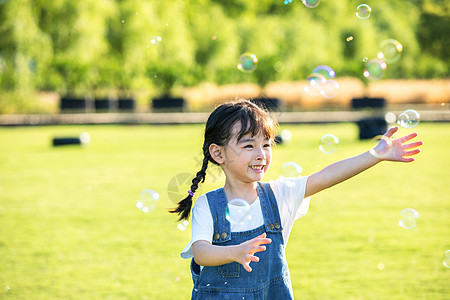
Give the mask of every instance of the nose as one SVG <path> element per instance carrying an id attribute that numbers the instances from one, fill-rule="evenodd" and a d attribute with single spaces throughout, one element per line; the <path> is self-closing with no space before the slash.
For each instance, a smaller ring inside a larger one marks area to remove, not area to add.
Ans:
<path id="1" fill-rule="evenodd" d="M 262 147 L 258 147 L 256 155 L 256 160 L 258 161 L 262 161 L 266 159 L 266 154 L 263 148 Z"/>

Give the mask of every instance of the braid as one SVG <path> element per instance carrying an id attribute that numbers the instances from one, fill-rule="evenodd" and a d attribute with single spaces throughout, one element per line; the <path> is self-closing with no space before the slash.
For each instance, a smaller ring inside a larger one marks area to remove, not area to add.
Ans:
<path id="1" fill-rule="evenodd" d="M 198 184 L 205 181 L 206 174 L 206 170 L 208 166 L 209 159 L 205 154 L 203 161 L 201 171 L 197 172 L 196 177 L 192 180 L 192 184 L 190 188 L 189 195 L 178 203 L 178 207 L 169 211 L 171 213 L 177 213 L 179 216 L 179 221 L 184 219 L 188 219 L 191 211 L 193 195 L 198 188 Z M 209 155 L 209 150 L 208 153 Z"/>

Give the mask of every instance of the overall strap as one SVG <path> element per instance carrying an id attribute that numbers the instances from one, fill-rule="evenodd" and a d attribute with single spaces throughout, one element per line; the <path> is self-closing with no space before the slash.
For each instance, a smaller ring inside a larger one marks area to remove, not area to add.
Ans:
<path id="1" fill-rule="evenodd" d="M 266 232 L 276 233 L 282 231 L 281 221 L 279 213 L 278 207 L 275 196 L 271 188 L 269 183 L 265 182 L 258 182 L 257 189 L 258 194 L 260 199 L 260 201 Z"/>
<path id="2" fill-rule="evenodd" d="M 227 218 L 227 214 L 228 204 L 225 193 L 223 187 L 209 192 L 205 194 L 207 198 L 214 224 L 213 239 L 212 244 L 218 244 L 223 243 L 231 240 L 231 226 L 229 221 Z"/>

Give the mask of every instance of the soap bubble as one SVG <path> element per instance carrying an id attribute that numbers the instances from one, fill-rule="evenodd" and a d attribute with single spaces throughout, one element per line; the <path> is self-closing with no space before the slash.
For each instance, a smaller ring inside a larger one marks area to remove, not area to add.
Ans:
<path id="1" fill-rule="evenodd" d="M 258 59 L 255 54 L 249 53 L 245 53 L 241 55 L 239 59 L 239 63 L 237 66 L 237 68 L 241 71 L 245 73 L 249 73 L 253 72 L 256 68 L 258 61 Z"/>
<path id="2" fill-rule="evenodd" d="M 397 117 L 396 117 L 395 113 L 391 112 L 387 112 L 385 115 L 385 120 L 387 123 L 391 123 L 391 124 L 396 122 Z"/>
<path id="3" fill-rule="evenodd" d="M 399 225 L 403 228 L 408 229 L 412 229 L 416 227 L 416 220 L 419 216 L 419 213 L 415 210 L 411 208 L 405 208 L 407 209 L 403 209 L 401 212 L 402 219 L 399 220 Z"/>
<path id="4" fill-rule="evenodd" d="M 306 92 L 310 95 L 319 95 L 321 91 L 322 87 L 322 85 L 326 83 L 326 79 L 323 74 L 317 73 L 312 73 L 307 76 L 306 81 L 307 79 L 307 84 L 304 88 L 305 92 Z"/>
<path id="5" fill-rule="evenodd" d="M 450 268 L 450 250 L 447 250 L 444 254 L 443 258 L 443 262 L 444 266 L 447 266 L 445 267 Z"/>
<path id="6" fill-rule="evenodd" d="M 91 139 L 90 134 L 86 132 L 82 132 L 80 136 L 80 140 L 81 144 L 85 145 L 90 143 Z"/>
<path id="7" fill-rule="evenodd" d="M 350 36 L 346 38 L 346 41 L 349 42 L 353 40 L 353 36 Z"/>
<path id="8" fill-rule="evenodd" d="M 335 136 L 331 134 L 325 134 L 325 135 L 321 137 L 320 141 L 319 148 L 323 153 L 327 154 L 331 154 L 335 152 L 336 152 L 338 143 L 339 143 L 339 139 Z"/>
<path id="9" fill-rule="evenodd" d="M 250 214 L 250 207 L 249 203 L 245 200 L 238 198 L 230 200 L 227 205 L 225 217 L 231 224 L 244 225 L 244 224 L 252 219 L 252 217 Z"/>
<path id="10" fill-rule="evenodd" d="M 391 152 L 393 148 L 392 147 L 393 144 L 391 139 L 382 135 L 378 135 L 372 139 L 372 141 L 375 145 L 373 146 L 376 146 L 381 143 L 384 143 L 382 150 L 377 149 L 376 151 L 375 148 L 374 148 L 369 151 L 371 155 L 372 155 L 377 158 L 382 158 L 388 156 Z"/>
<path id="11" fill-rule="evenodd" d="M 302 172 L 302 167 L 298 164 L 295 162 L 287 162 L 283 164 L 281 168 L 282 176 L 285 178 L 295 177 L 295 178 L 299 177 Z"/>
<path id="12" fill-rule="evenodd" d="M 292 2 L 292 0 L 284 0 L 284 3 L 285 5 L 293 3 Z"/>
<path id="13" fill-rule="evenodd" d="M 291 141 L 292 135 L 290 131 L 286 129 L 284 130 L 282 130 L 280 136 L 281 134 L 281 137 L 284 143 L 289 143 Z"/>
<path id="14" fill-rule="evenodd" d="M 162 40 L 163 39 L 159 36 L 153 36 L 151 40 L 150 41 L 151 44 L 155 45 L 159 44 Z"/>
<path id="15" fill-rule="evenodd" d="M 378 54 L 378 58 L 383 59 L 385 62 L 390 63 L 394 63 L 398 61 L 401 57 L 403 48 L 402 44 L 397 41 L 397 40 L 392 39 L 388 39 L 383 41 L 382 41 L 380 45 L 380 51 Z"/>
<path id="16" fill-rule="evenodd" d="M 334 97 L 337 95 L 339 87 L 340 87 L 339 83 L 334 80 L 330 79 L 327 79 L 324 84 L 322 84 L 320 92 L 320 94 L 324 97 L 329 99 Z"/>
<path id="17" fill-rule="evenodd" d="M 376 80 L 380 79 L 383 75 L 383 74 L 387 67 L 387 65 L 383 60 L 379 59 L 372 59 L 368 61 L 367 61 L 365 65 L 365 68 L 363 74 L 365 78 L 372 80 Z"/>
<path id="18" fill-rule="evenodd" d="M 369 18 L 371 13 L 371 9 L 369 5 L 365 4 L 362 4 L 358 6 L 356 10 L 356 16 L 360 19 L 365 19 Z"/>
<path id="19" fill-rule="evenodd" d="M 146 213 L 153 211 L 156 207 L 159 199 L 160 198 L 159 194 L 155 191 L 151 189 L 143 189 L 140 194 L 140 198 L 141 200 L 136 203 L 136 207 L 137 207 L 142 211 Z"/>
<path id="20" fill-rule="evenodd" d="M 177 225 L 177 229 L 181 231 L 185 231 L 187 228 L 189 224 L 190 223 L 186 220 L 185 220 L 181 222 Z"/>
<path id="21" fill-rule="evenodd" d="M 323 75 L 326 79 L 330 79 L 335 77 L 335 71 L 330 67 L 326 65 L 319 65 L 313 69 L 312 73 L 316 74 L 320 74 Z"/>
<path id="22" fill-rule="evenodd" d="M 320 1 L 318 0 L 302 0 L 302 2 L 305 6 L 309 8 L 313 8 L 318 6 Z"/>
<path id="23" fill-rule="evenodd" d="M 412 109 L 408 109 L 402 113 L 398 116 L 397 124 L 404 128 L 413 128 L 417 126 L 419 124 L 420 120 L 420 114 L 416 111 Z"/>
<path id="24" fill-rule="evenodd" d="M 363 59 L 363 62 L 367 62 L 368 61 L 368 57 L 363 57 L 362 61 Z"/>

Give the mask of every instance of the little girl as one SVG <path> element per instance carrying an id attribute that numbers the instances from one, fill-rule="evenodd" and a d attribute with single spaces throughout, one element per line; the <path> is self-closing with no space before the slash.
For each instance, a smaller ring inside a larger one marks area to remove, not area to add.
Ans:
<path id="1" fill-rule="evenodd" d="M 306 214 L 309 206 L 309 197 L 320 191 L 342 182 L 382 161 L 413 162 L 412 155 L 418 154 L 420 150 L 415 148 L 422 145 L 422 141 L 405 143 L 417 136 L 416 132 L 397 139 L 391 139 L 398 127 L 389 129 L 376 147 L 370 151 L 335 163 L 310 176 L 299 178 L 280 178 L 268 183 L 261 182 L 271 163 L 272 150 L 277 124 L 266 111 L 249 101 L 241 100 L 220 105 L 212 112 L 207 121 L 204 135 L 203 152 L 204 156 L 202 168 L 196 175 L 186 198 L 179 202 L 178 207 L 171 211 L 180 215 L 180 219 L 188 219 L 191 210 L 192 200 L 199 183 L 205 180 L 208 162 L 221 166 L 226 176 L 225 186 L 200 196 L 193 207 L 192 224 L 192 238 L 181 254 L 184 259 L 192 258 L 191 271 L 194 283 L 191 299 L 293 299 L 293 295 L 288 266 L 286 261 L 285 250 L 291 229 L 295 220 Z M 244 207 L 232 205 L 236 198 L 249 204 Z M 233 222 L 233 220 L 245 220 L 245 222 Z"/>

